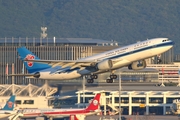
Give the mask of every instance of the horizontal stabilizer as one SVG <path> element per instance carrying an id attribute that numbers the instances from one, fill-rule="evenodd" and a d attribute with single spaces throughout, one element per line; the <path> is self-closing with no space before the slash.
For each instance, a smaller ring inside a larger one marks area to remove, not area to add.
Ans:
<path id="1" fill-rule="evenodd" d="M 11 112 L 4 112 L 4 114 L 11 114 Z"/>
<path id="2" fill-rule="evenodd" d="M 9 76 L 35 76 L 32 74 L 8 74 L 10 75 L 6 75 Z"/>

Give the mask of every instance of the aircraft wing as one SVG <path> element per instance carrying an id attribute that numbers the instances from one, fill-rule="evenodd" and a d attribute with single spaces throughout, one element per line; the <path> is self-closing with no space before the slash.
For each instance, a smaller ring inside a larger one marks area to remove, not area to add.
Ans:
<path id="1" fill-rule="evenodd" d="M 33 62 L 46 63 L 52 66 L 53 67 L 58 66 L 62 66 L 62 68 L 64 68 L 68 66 L 71 66 L 71 69 L 78 67 L 85 67 L 89 66 L 94 65 L 98 62 L 100 61 L 90 60 L 23 60 L 29 62 Z M 115 63 L 120 61 L 121 60 L 123 59 L 118 60 L 120 59 L 112 59 L 112 62 Z"/>
<path id="2" fill-rule="evenodd" d="M 23 60 L 29 62 L 33 62 L 46 63 L 52 66 L 53 67 L 58 66 L 62 66 L 62 68 L 64 68 L 68 66 L 71 66 L 71 70 L 72 69 L 76 67 L 82 67 L 91 66 L 91 64 L 96 63 L 96 61 L 92 61 L 82 60 Z"/>

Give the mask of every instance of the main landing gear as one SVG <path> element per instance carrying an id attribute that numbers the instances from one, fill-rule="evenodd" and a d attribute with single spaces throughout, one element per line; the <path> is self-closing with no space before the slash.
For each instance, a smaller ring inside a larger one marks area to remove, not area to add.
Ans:
<path id="1" fill-rule="evenodd" d="M 109 79 L 106 79 L 106 83 L 113 83 L 113 80 L 116 79 L 117 79 L 117 75 L 113 74 L 112 73 L 109 77 Z M 89 76 L 91 77 L 87 79 L 87 83 L 93 83 L 95 78 L 96 79 L 99 77 L 95 74 L 94 74 Z"/>
<path id="2" fill-rule="evenodd" d="M 106 82 L 109 83 L 113 83 L 113 80 L 116 79 L 117 79 L 117 75 L 113 74 L 111 74 L 110 77 L 110 79 L 106 79 Z"/>
<path id="3" fill-rule="evenodd" d="M 99 77 L 95 74 L 92 75 L 90 75 L 90 79 L 87 79 L 87 83 L 93 83 L 95 78 L 96 79 Z"/>

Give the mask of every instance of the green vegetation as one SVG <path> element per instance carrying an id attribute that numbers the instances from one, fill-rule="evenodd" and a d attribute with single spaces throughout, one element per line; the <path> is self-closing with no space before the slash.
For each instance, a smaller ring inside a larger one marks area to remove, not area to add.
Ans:
<path id="1" fill-rule="evenodd" d="M 180 23 L 179 25 L 180 17 L 180 0 L 14 0 L 16 1 L 8 0 L 0 0 L 0 38 L 7 37 L 40 37 L 40 26 L 48 26 L 48 37 L 85 37 L 101 39 L 110 40 L 115 40 L 123 44 L 127 44 L 132 43 L 139 40 L 144 40 L 148 38 L 161 37 L 168 37 L 176 42 L 176 47 L 175 51 L 178 52 L 180 49 L 178 46 L 180 43 L 179 39 L 180 37 Z"/>

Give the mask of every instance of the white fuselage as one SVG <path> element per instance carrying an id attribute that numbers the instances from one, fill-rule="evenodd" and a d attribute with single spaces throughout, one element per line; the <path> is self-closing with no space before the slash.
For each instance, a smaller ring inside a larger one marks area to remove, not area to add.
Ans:
<path id="1" fill-rule="evenodd" d="M 118 61 L 114 63 L 112 69 L 117 69 L 128 65 L 135 61 L 141 60 L 155 56 L 163 53 L 173 47 L 173 42 L 169 40 L 166 38 L 154 38 L 156 39 L 152 39 L 140 42 L 126 46 L 108 51 L 96 55 L 90 56 L 79 60 L 87 61 L 89 60 L 98 61 L 102 61 L 108 59 Z M 86 69 L 82 69 L 80 70 L 76 70 L 69 72 L 62 73 L 58 74 L 59 73 L 51 74 L 49 73 L 51 72 L 40 72 L 41 76 L 40 75 L 40 79 L 46 79 L 61 80 L 72 79 L 77 78 L 83 75 L 91 74 L 92 72 L 93 71 L 89 71 Z M 101 70 L 93 72 L 93 73 L 97 74 L 100 73 L 107 72 L 107 70 L 101 71 L 103 70 L 99 71 Z M 161 41 L 165 40 L 164 41 L 164 42 Z M 85 74 L 82 74 L 83 73 Z"/>
<path id="2" fill-rule="evenodd" d="M 38 117 L 43 115 L 44 116 L 53 116 L 54 118 L 57 117 L 57 118 L 60 117 L 58 118 L 63 117 L 65 117 L 76 114 L 90 115 L 95 113 L 95 110 L 94 112 L 86 111 L 84 110 L 86 109 L 25 109 L 23 110 L 19 110 L 19 113 L 20 111 L 23 115 L 22 114 L 21 118 L 33 118 Z"/>

